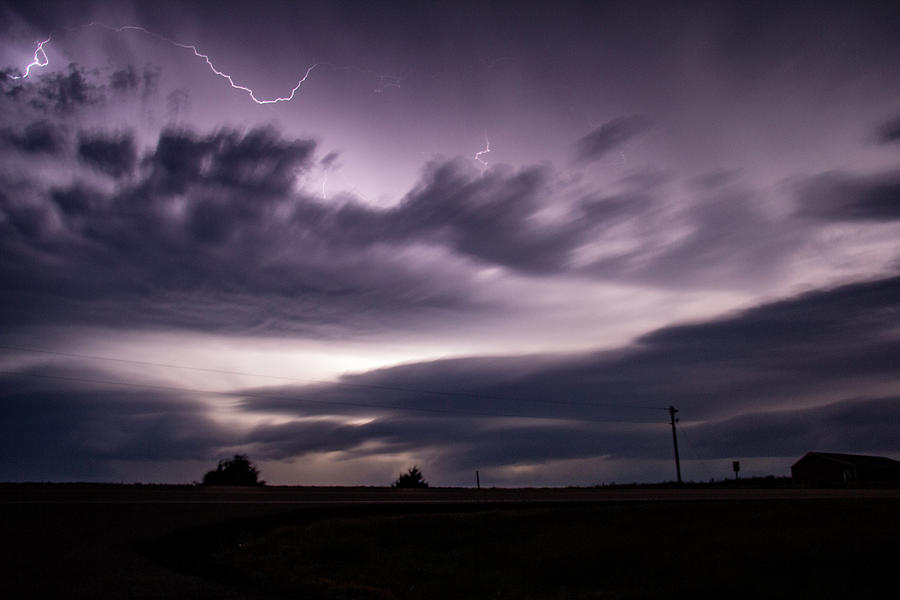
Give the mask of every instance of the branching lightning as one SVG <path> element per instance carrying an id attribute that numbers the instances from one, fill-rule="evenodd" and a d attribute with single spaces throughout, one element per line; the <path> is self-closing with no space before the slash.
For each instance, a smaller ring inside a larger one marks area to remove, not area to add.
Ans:
<path id="1" fill-rule="evenodd" d="M 487 135 L 485 135 L 485 145 L 484 149 L 480 151 L 475 154 L 475 160 L 477 161 L 486 167 L 489 163 L 480 157 L 491 152 L 490 141 Z"/>
<path id="2" fill-rule="evenodd" d="M 291 90 L 289 96 L 278 97 L 271 99 L 261 99 L 257 97 L 252 89 L 246 86 L 236 83 L 231 75 L 216 68 L 208 55 L 201 53 L 195 45 L 181 43 L 139 26 L 128 25 L 115 28 L 99 23 L 91 23 L 88 25 L 96 25 L 115 32 L 132 31 L 138 31 L 156 38 L 176 47 L 191 50 L 195 56 L 203 60 L 214 74 L 228 81 L 232 88 L 247 93 L 252 101 L 261 105 L 288 102 L 294 99 L 297 92 L 310 75 L 313 70 L 326 63 L 316 63 L 309 67 Z"/>
<path id="3" fill-rule="evenodd" d="M 34 67 L 44 67 L 49 64 L 49 60 L 44 50 L 43 46 L 51 41 L 52 36 L 48 36 L 46 40 L 39 42 L 34 53 L 33 61 L 25 67 L 23 75 L 10 75 L 10 79 L 23 79 L 28 77 L 33 66 Z"/>
<path id="4" fill-rule="evenodd" d="M 196 45 L 184 44 L 162 35 L 139 26 L 129 25 L 114 27 L 97 22 L 90 22 L 83 27 L 101 27 L 113 32 L 138 31 L 176 47 L 191 50 L 196 57 L 202 59 L 214 74 L 226 80 L 232 88 L 247 93 L 251 100 L 257 104 L 263 105 L 292 101 L 303 84 L 309 77 L 314 69 L 328 63 L 315 63 L 305 71 L 291 90 L 289 95 L 270 99 L 262 99 L 257 97 L 252 88 L 236 83 L 231 75 L 217 68 L 208 55 L 200 52 Z M 11 79 L 23 79 L 28 77 L 33 67 L 45 67 L 49 65 L 49 61 L 43 46 L 51 41 L 52 35 L 37 45 L 32 63 L 25 67 L 24 76 L 11 75 Z"/>
<path id="5" fill-rule="evenodd" d="M 175 47 L 191 51 L 195 57 L 202 59 L 210 69 L 213 74 L 226 80 L 232 88 L 246 93 L 254 103 L 261 105 L 289 102 L 294 99 L 297 93 L 313 72 L 318 67 L 331 64 L 326 62 L 318 62 L 307 68 L 302 74 L 288 95 L 269 99 L 259 98 L 251 87 L 236 83 L 232 75 L 216 67 L 209 55 L 200 51 L 196 45 L 182 43 L 140 26 L 130 25 L 115 27 L 99 22 L 91 22 L 79 27 L 69 28 L 69 31 L 91 27 L 99 27 L 115 33 L 120 33 L 128 31 L 136 31 L 152 37 Z M 356 67 L 334 67 L 340 69 L 351 69 L 376 78 L 378 82 L 374 92 L 379 94 L 390 88 L 400 88 L 405 76 L 397 76 L 387 75 L 370 70 Z M 33 61 L 25 67 L 23 75 L 10 75 L 10 79 L 24 79 L 30 75 L 32 68 L 49 66 L 49 60 L 43 47 L 51 41 L 52 35 L 45 40 L 38 43 Z"/>

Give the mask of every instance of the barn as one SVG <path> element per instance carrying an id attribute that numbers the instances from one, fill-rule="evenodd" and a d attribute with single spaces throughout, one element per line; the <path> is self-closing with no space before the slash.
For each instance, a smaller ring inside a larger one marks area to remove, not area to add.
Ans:
<path id="1" fill-rule="evenodd" d="M 900 484 L 900 462 L 889 458 L 876 456 L 821 452 L 809 452 L 791 466 L 792 477 L 795 482 L 818 485 Z"/>

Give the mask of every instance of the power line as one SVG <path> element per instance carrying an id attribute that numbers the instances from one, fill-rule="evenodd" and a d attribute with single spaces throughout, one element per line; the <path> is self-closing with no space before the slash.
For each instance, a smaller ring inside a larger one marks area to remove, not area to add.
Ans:
<path id="1" fill-rule="evenodd" d="M 660 410 L 667 411 L 668 407 L 611 403 L 597 403 L 557 400 L 535 399 L 468 392 L 431 390 L 349 382 L 298 378 L 249 372 L 207 368 L 169 363 L 163 363 L 83 354 L 17 346 L 0 345 L 1 349 L 64 356 L 68 357 L 167 368 L 171 368 L 204 372 L 274 379 L 304 383 L 312 383 L 388 391 L 493 400 L 553 405 L 607 408 L 620 408 L 646 410 Z"/>
<path id="2" fill-rule="evenodd" d="M 323 400 L 291 396 L 251 393 L 241 393 L 241 396 L 258 399 L 277 400 L 291 400 L 307 403 L 398 411 L 409 411 L 480 416 L 500 418 L 513 418 L 547 420 L 555 420 L 606 423 L 611 422 L 640 423 L 640 421 L 621 419 L 596 419 L 579 417 L 575 419 L 545 416 L 473 411 L 458 409 L 382 405 L 343 401 Z M 17 372 L 0 370 L 0 375 L 17 376 L 106 385 L 132 387 L 146 389 L 220 395 L 226 392 L 157 384 L 149 384 L 82 377 L 55 375 L 27 372 Z"/>

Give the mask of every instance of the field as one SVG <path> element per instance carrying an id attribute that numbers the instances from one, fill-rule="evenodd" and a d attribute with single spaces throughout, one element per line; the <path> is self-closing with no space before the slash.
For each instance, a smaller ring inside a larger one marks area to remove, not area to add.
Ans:
<path id="1" fill-rule="evenodd" d="M 567 598 L 652 598 L 712 596 L 736 598 L 781 597 L 839 598 L 875 596 L 896 562 L 896 542 L 900 527 L 900 513 L 895 502 L 809 501 L 802 504 L 779 501 L 754 502 L 644 503 L 522 508 L 509 506 L 487 510 L 380 509 L 310 520 L 304 514 L 264 523 L 259 527 L 204 537 L 216 544 L 192 545 L 179 535 L 157 550 L 182 549 L 182 567 L 243 587 L 287 597 L 342 599 Z"/>
<path id="2" fill-rule="evenodd" d="M 5 547 L 2 556 L 6 587 L 25 595 L 78 598 L 650 598 L 690 596 L 767 597 L 874 597 L 896 563 L 900 516 L 897 490 L 728 490 L 481 490 L 425 490 L 417 494 L 383 489 L 333 489 L 207 490 L 188 487 L 76 486 L 3 487 Z"/>

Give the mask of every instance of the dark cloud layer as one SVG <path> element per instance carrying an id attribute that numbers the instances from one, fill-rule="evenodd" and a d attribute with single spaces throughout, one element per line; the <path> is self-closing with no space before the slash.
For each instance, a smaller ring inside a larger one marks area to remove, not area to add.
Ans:
<path id="1" fill-rule="evenodd" d="M 425 202 L 447 212 L 474 193 L 487 194 L 517 185 L 527 194 L 535 174 L 486 179 L 480 188 L 469 173 L 460 183 L 474 190 L 443 189 L 441 179 L 460 176 L 452 166 L 410 198 L 408 206 L 397 213 L 374 211 L 352 203 L 326 204 L 294 191 L 295 178 L 314 163 L 315 142 L 307 140 L 286 140 L 269 127 L 243 132 L 225 129 L 204 136 L 181 130 L 163 131 L 155 147 L 136 162 L 131 134 L 91 132 L 80 136 L 76 152 L 82 163 L 116 178 L 139 171 L 134 179 L 109 192 L 86 182 L 47 188 L 42 181 L 8 177 L 0 200 L 2 239 L 3 322 L 11 329 L 34 324 L 70 323 L 274 333 L 323 326 L 342 320 L 348 328 L 368 326 L 357 319 L 392 318 L 384 309 L 396 312 L 448 308 L 468 303 L 449 284 L 428 282 L 440 272 L 419 273 L 417 266 L 379 251 L 379 243 L 394 243 L 401 248 L 428 235 L 440 236 L 443 225 L 423 218 Z M 469 245 L 463 219 L 448 227 L 448 238 Z M 516 189 L 492 202 L 516 203 Z M 527 234 L 499 230 L 498 234 L 521 237 Z M 538 246 L 548 246 L 540 239 L 522 238 Z M 472 252 L 499 252 L 486 246 Z M 384 240 L 372 232 L 384 232 Z"/>
<path id="2" fill-rule="evenodd" d="M 102 475 L 104 460 L 149 461 L 211 458 L 240 447 L 260 460 L 288 460 L 337 451 L 349 459 L 404 453 L 427 458 L 439 475 L 575 459 L 666 460 L 671 451 L 665 406 L 672 402 L 681 410 L 682 426 L 697 457 L 710 460 L 737 457 L 797 457 L 810 450 L 899 453 L 900 443 L 895 424 L 900 416 L 898 398 L 867 393 L 893 384 L 900 355 L 900 277 L 820 291 L 765 305 L 712 322 L 663 328 L 643 337 L 634 347 L 617 352 L 574 356 L 474 358 L 407 365 L 344 378 L 341 384 L 247 390 L 236 394 L 245 412 L 281 413 L 291 420 L 240 431 L 218 426 L 188 391 L 99 384 L 115 377 L 104 373 L 38 368 L 3 377 L 3 453 L 17 466 L 3 475 L 12 478 L 25 462 L 33 472 Z"/>
<path id="3" fill-rule="evenodd" d="M 0 425 L 0 448 L 6 458 L 0 468 L 0 480 L 19 480 L 25 473 L 33 480 L 108 479 L 112 474 L 108 463 L 114 461 L 148 463 L 156 461 L 206 460 L 212 463 L 236 440 L 235 435 L 208 418 L 204 406 L 186 393 L 125 385 L 100 385 L 92 381 L 115 381 L 114 377 L 104 372 L 43 367 L 27 369 L 19 373 L 0 375 L 0 399 L 4 415 Z"/>
<path id="4" fill-rule="evenodd" d="M 896 143 L 900 143 L 900 116 L 898 116 L 885 122 L 878 127 L 876 131 L 876 140 L 880 143 L 889 144 Z"/>
<path id="5" fill-rule="evenodd" d="M 882 398 L 853 398 L 816 407 L 763 412 L 746 414 L 722 421 L 690 426 L 688 432 L 699 455 L 705 457 L 727 457 L 730 449 L 736 455 L 751 457 L 784 456 L 801 456 L 810 450 L 831 450 L 875 454 L 896 454 L 900 449 L 900 433 L 889 424 L 897 423 L 900 418 L 900 398 L 895 396 Z"/>
<path id="6" fill-rule="evenodd" d="M 129 65 L 113 72 L 109 75 L 109 85 L 110 89 L 117 93 L 137 92 L 145 100 L 157 92 L 161 73 L 161 68 L 151 65 L 146 65 L 140 70 L 131 65 Z"/>
<path id="7" fill-rule="evenodd" d="M 310 140 L 285 140 L 273 128 L 263 127 L 244 133 L 235 130 L 225 129 L 206 136 L 197 135 L 190 131 L 168 130 L 162 132 L 155 150 L 146 158 L 147 178 L 141 193 L 164 199 L 167 195 L 194 192 L 206 186 L 219 188 L 234 197 L 232 204 L 243 202 L 251 210 L 265 199 L 288 200 L 282 197 L 291 195 L 295 176 L 310 167 L 316 144 Z"/>
<path id="8" fill-rule="evenodd" d="M 845 173 L 827 173 L 811 179 L 801 187 L 799 196 L 801 214 L 818 218 L 839 221 L 859 221 L 878 222 L 895 221 L 900 219 L 900 172 L 867 176 L 856 176 Z"/>
<path id="9" fill-rule="evenodd" d="M 498 168 L 479 178 L 469 164 L 457 161 L 430 165 L 420 183 L 398 208 L 380 216 L 369 214 L 364 228 L 350 222 L 355 231 L 372 230 L 370 223 L 382 221 L 385 239 L 438 240 L 462 255 L 471 257 L 487 264 L 496 264 L 520 271 L 539 273 L 567 271 L 571 254 L 594 224 L 589 215 L 570 215 L 562 224 L 542 223 L 536 219 L 537 213 L 546 206 L 552 174 L 542 168 L 531 168 L 516 172 Z"/>
<path id="10" fill-rule="evenodd" d="M 112 100 L 121 100 L 136 96 L 145 101 L 158 92 L 161 69 L 150 64 L 138 69 L 130 65 L 114 71 L 95 69 L 87 69 L 76 63 L 70 63 L 66 69 L 47 73 L 39 72 L 25 79 L 17 69 L 7 69 L 0 80 L 0 103 L 6 111 L 25 107 L 39 114 L 66 118 L 88 109 L 108 106 Z"/>
<path id="11" fill-rule="evenodd" d="M 484 309 L 473 295 L 478 268 L 489 265 L 531 277 L 604 279 L 668 285 L 750 286 L 773 277 L 802 244 L 813 225 L 806 217 L 883 221 L 896 218 L 898 183 L 893 175 L 864 178 L 824 175 L 802 186 L 800 218 L 775 221 L 760 212 L 752 193 L 733 187 L 716 188 L 674 221 L 660 220 L 661 192 L 657 180 L 634 181 L 616 191 L 584 190 L 553 218 L 545 215 L 565 191 L 561 176 L 548 165 L 517 169 L 497 165 L 483 173 L 466 160 L 434 160 L 425 167 L 418 183 L 392 208 L 374 208 L 347 196 L 325 201 L 296 190 L 297 179 L 317 164 L 315 141 L 284 138 L 270 126 L 243 131 L 224 129 L 205 134 L 183 129 L 164 129 L 153 147 L 140 152 L 131 131 L 82 130 L 73 149 L 65 129 L 40 121 L 3 134 L 9 148 L 22 154 L 51 153 L 70 165 L 72 184 L 48 184 L 28 172 L 6 175 L 0 196 L 3 303 L 18 310 L 4 311 L 6 327 L 72 322 L 118 327 L 185 328 L 204 331 L 309 333 L 342 321 L 348 329 L 383 327 L 447 310 Z M 588 262 L 576 257 L 584 247 L 606 244 L 608 232 L 627 222 L 641 243 Z M 690 233 L 670 242 L 659 241 L 657 231 L 671 225 L 690 228 Z M 119 181 L 113 188 L 99 186 L 82 174 L 85 168 Z M 432 259 L 422 248 L 441 251 Z"/>
<path id="12" fill-rule="evenodd" d="M 339 319 L 363 307 L 374 315 L 389 307 L 394 312 L 465 305 L 465 274 L 450 286 L 441 272 L 401 253 L 423 245 L 442 249 L 473 264 L 496 265 L 531 275 L 554 276 L 573 271 L 572 256 L 600 228 L 646 206 L 645 201 L 614 197 L 585 199 L 572 213 L 548 222 L 539 216 L 550 202 L 558 177 L 548 166 L 515 170 L 499 166 L 483 174 L 465 160 L 435 161 L 427 166 L 419 183 L 392 209 L 374 209 L 349 198 L 325 203 L 295 190 L 296 178 L 313 165 L 316 144 L 309 140 L 286 140 L 270 127 L 241 132 L 225 129 L 205 135 L 173 128 L 162 132 L 155 146 L 139 159 L 132 133 L 93 131 L 80 133 L 75 153 L 82 164 L 116 179 L 135 176 L 109 192 L 84 181 L 46 188 L 43 181 L 9 177 L 0 204 L 4 214 L 4 259 L 0 266 L 7 305 L 29 306 L 16 314 L 16 323 L 73 321 L 136 326 L 165 325 L 203 329 L 255 330 L 320 323 L 332 312 Z M 34 125 L 6 137 L 25 153 L 45 147 L 63 155 L 52 126 Z"/>
<path id="13" fill-rule="evenodd" d="M 900 357 L 900 277 L 816 292 L 752 309 L 717 321 L 663 328 L 641 338 L 634 347 L 617 352 L 569 357 L 466 359 L 408 365 L 345 378 L 342 385 L 252 390 L 243 395 L 245 410 L 275 411 L 303 417 L 329 415 L 367 416 L 376 420 L 360 425 L 301 422 L 257 429 L 249 438 L 271 457 L 334 450 L 354 452 L 433 452 L 458 469 L 587 457 L 662 458 L 669 456 L 665 406 L 676 405 L 700 457 L 712 459 L 739 456 L 795 456 L 810 450 L 900 452 L 900 440 L 894 426 L 900 410 L 895 398 L 861 397 L 859 392 L 891 386 Z M 821 399 L 838 395 L 831 404 Z"/>
<path id="14" fill-rule="evenodd" d="M 577 158 L 581 161 L 592 161 L 602 158 L 610 152 L 619 148 L 631 139 L 650 128 L 650 121 L 644 116 L 631 116 L 616 119 L 605 123 L 579 140 L 576 145 Z"/>
<path id="15" fill-rule="evenodd" d="M 105 101 L 105 97 L 102 87 L 94 83 L 92 78 L 84 70 L 76 64 L 70 64 L 66 73 L 52 73 L 41 77 L 38 84 L 34 85 L 34 92 L 30 103 L 32 107 L 40 110 L 62 112 L 70 112 L 85 106 L 98 105 Z M 24 83 L 26 89 L 31 88 L 31 83 Z M 11 94 L 17 93 L 15 88 L 6 93 Z"/>
<path id="16" fill-rule="evenodd" d="M 0 137 L 3 141 L 14 149 L 29 154 L 36 154 L 57 155 L 62 154 L 68 145 L 64 128 L 48 121 L 42 120 L 28 124 L 21 133 L 9 128 L 2 130 Z"/>
<path id="17" fill-rule="evenodd" d="M 108 135 L 103 133 L 95 134 L 83 134 L 79 136 L 77 152 L 80 159 L 94 168 L 115 178 L 123 177 L 132 173 L 136 165 L 137 157 L 137 150 L 133 136 L 129 133 L 123 133 Z"/>

